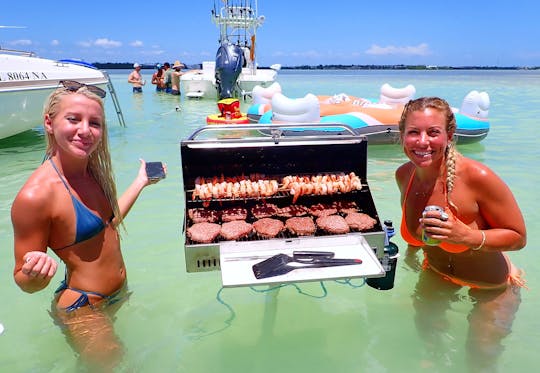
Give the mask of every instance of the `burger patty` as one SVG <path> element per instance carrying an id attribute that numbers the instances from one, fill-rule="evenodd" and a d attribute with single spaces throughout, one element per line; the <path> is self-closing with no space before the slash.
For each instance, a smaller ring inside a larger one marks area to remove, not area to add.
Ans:
<path id="1" fill-rule="evenodd" d="M 202 222 L 194 224 L 187 229 L 187 235 L 192 241 L 200 243 L 209 243 L 215 240 L 218 235 L 220 234 L 221 228 L 220 224 L 205 222 Z"/>
<path id="2" fill-rule="evenodd" d="M 348 224 L 351 229 L 360 230 L 367 230 L 372 228 L 376 225 L 376 220 L 370 216 L 364 213 L 353 212 L 348 214 L 345 218 L 346 223 Z"/>
<path id="3" fill-rule="evenodd" d="M 293 217 L 286 220 L 285 225 L 288 230 L 293 234 L 300 236 L 313 235 L 316 230 L 316 226 L 311 217 Z"/>
<path id="4" fill-rule="evenodd" d="M 263 218 L 258 220 L 253 223 L 253 227 L 258 234 L 264 237 L 272 238 L 278 235 L 284 228 L 284 223 L 278 219 L 268 218 Z"/>
<path id="5" fill-rule="evenodd" d="M 241 220 L 233 220 L 235 221 L 226 222 L 221 225 L 221 229 L 220 234 L 225 240 L 236 240 L 248 236 L 253 230 L 253 226 L 245 221 Z"/>
<path id="6" fill-rule="evenodd" d="M 341 234 L 348 233 L 350 230 L 349 226 L 343 217 L 339 215 L 331 215 L 327 216 L 318 217 L 316 221 L 318 227 L 323 230 L 330 233 L 335 234 Z"/>

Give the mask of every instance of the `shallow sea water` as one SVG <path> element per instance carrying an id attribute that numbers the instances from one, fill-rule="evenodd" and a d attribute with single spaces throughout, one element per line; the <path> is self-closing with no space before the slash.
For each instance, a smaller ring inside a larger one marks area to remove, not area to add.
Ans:
<path id="1" fill-rule="evenodd" d="M 421 371 L 452 372 L 466 370 L 465 356 L 468 325 L 467 316 L 473 305 L 465 290 L 460 291 L 446 314 L 445 327 L 434 331 L 438 343 L 428 348 L 416 329 L 414 318 L 413 294 L 418 275 L 403 259 L 405 243 L 397 234 L 393 239 L 403 253 L 398 263 L 394 289 L 385 292 L 372 289 L 359 280 L 291 285 L 271 291 L 266 288 L 221 288 L 220 272 L 186 273 L 182 231 L 184 205 L 179 142 L 204 123 L 206 116 L 217 111 L 215 100 L 187 100 L 155 93 L 149 85 L 142 95 L 133 95 L 126 81 L 129 71 L 110 71 L 121 105 L 128 127 L 120 128 L 110 97 L 106 103 L 112 155 L 119 191 L 123 191 L 136 174 L 139 159 L 166 161 L 169 171 L 167 179 L 145 190 L 125 221 L 128 233 L 123 236 L 123 249 L 132 296 L 117 314 L 115 328 L 126 349 L 124 363 L 117 371 L 218 372 L 409 372 Z M 286 96 L 299 97 L 309 93 L 330 95 L 343 92 L 354 96 L 377 98 L 380 86 L 386 82 L 398 88 L 413 83 L 418 96 L 439 95 L 458 108 L 470 89 L 487 91 L 491 98 L 490 118 L 492 131 L 481 143 L 458 146 L 461 152 L 490 166 L 508 183 L 523 211 L 528 228 L 528 246 L 521 251 L 510 253 L 511 261 L 525 270 L 529 290 L 522 290 L 522 301 L 509 335 L 503 341 L 504 348 L 495 367 L 501 372 L 533 370 L 538 361 L 535 347 L 540 339 L 540 323 L 537 316 L 540 303 L 537 293 L 540 281 L 539 260 L 540 205 L 535 189 L 540 183 L 537 163 L 539 158 L 540 72 L 529 71 L 281 71 L 278 79 Z M 9 214 L 12 200 L 28 176 L 42 161 L 45 146 L 42 131 L 38 129 L 0 141 L 0 296 L 0 323 L 6 328 L 0 336 L 0 369 L 7 372 L 57 372 L 74 371 L 78 365 L 75 355 L 47 313 L 53 292 L 63 275 L 62 266 L 47 289 L 35 294 L 22 293 L 13 281 L 13 237 Z M 400 216 L 399 195 L 392 173 L 405 159 L 399 145 L 369 146 L 368 155 L 368 180 L 380 219 L 391 219 L 399 229 Z M 152 71 L 142 70 L 148 81 Z"/>

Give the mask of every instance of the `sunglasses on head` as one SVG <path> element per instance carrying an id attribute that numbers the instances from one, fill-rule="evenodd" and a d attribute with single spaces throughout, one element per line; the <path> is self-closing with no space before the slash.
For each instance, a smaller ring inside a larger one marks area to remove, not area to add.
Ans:
<path id="1" fill-rule="evenodd" d="M 80 88 L 85 87 L 91 92 L 101 98 L 105 98 L 106 94 L 106 91 L 94 85 L 89 85 L 75 81 L 71 80 L 62 80 L 58 82 L 67 90 L 73 92 L 77 92 Z"/>

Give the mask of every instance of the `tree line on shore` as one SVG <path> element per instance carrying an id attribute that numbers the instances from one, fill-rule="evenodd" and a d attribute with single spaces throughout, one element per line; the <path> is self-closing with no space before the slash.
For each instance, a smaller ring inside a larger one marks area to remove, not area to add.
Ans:
<path id="1" fill-rule="evenodd" d="M 393 65 L 366 65 L 352 64 L 348 65 L 334 64 L 323 65 L 323 64 L 317 65 L 282 66 L 282 70 L 472 70 L 520 70 L 524 69 L 529 70 L 539 70 L 540 66 L 531 67 L 509 66 L 441 66 L 419 65 L 405 65 L 401 64 Z M 132 69 L 134 64 L 130 62 L 112 63 L 111 62 L 103 63 L 96 62 L 92 64 L 100 69 L 110 70 L 111 69 Z M 142 69 L 154 69 L 157 63 L 142 63 Z M 188 69 L 203 69 L 201 64 L 186 65 Z M 269 68 L 263 67 L 260 68 Z"/>

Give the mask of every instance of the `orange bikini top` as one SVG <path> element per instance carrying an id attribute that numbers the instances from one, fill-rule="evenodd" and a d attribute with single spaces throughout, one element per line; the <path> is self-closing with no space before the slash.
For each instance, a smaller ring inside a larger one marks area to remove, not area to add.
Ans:
<path id="1" fill-rule="evenodd" d="M 424 242 L 417 239 L 410 233 L 407 226 L 405 213 L 406 209 L 405 206 L 408 195 L 413 179 L 415 175 L 416 169 L 412 173 L 405 194 L 402 207 L 402 215 L 400 231 L 403 238 L 407 243 L 414 246 L 421 247 L 425 246 Z M 470 248 L 465 245 L 458 244 L 454 244 L 447 242 L 441 242 L 438 246 L 444 250 L 451 253 L 458 253 L 466 251 Z M 447 199 L 446 187 L 444 184 L 444 191 L 446 199 Z"/>

